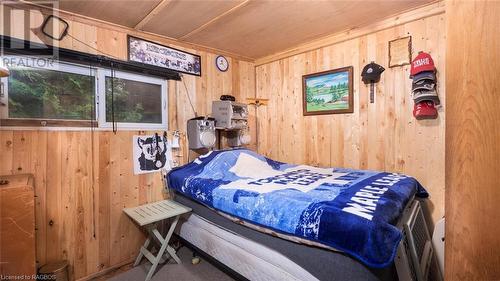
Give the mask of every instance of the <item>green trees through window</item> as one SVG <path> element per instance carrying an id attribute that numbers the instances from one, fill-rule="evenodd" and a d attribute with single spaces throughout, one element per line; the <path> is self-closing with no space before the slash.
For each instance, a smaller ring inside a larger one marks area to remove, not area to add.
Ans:
<path id="1" fill-rule="evenodd" d="M 106 77 L 106 122 L 112 122 L 112 113 L 111 106 L 114 105 L 114 118 L 115 122 L 134 123 L 162 123 L 162 94 L 161 85 L 129 80 L 121 78 L 114 78 L 112 83 L 112 77 Z M 114 87 L 113 98 L 113 103 L 112 100 L 112 87 Z"/>
<path id="2" fill-rule="evenodd" d="M 93 76 L 84 75 L 44 69 L 26 68 L 12 68 L 8 83 L 9 118 L 35 118 L 58 119 L 81 120 L 90 120 L 94 117 L 92 113 L 95 93 L 95 80 Z"/>
<path id="3" fill-rule="evenodd" d="M 93 68 L 86 66 L 59 62 L 52 67 L 42 68 L 27 66 L 10 68 L 11 75 L 6 79 L 8 84 L 6 95 L 8 102 L 7 118 L 32 120 L 41 119 L 51 119 L 75 121 L 86 121 L 93 120 L 97 121 L 99 127 L 111 127 L 111 122 L 116 122 L 123 128 L 162 128 L 166 127 L 168 114 L 166 104 L 168 100 L 166 96 L 167 90 L 165 80 L 159 78 L 119 71 L 114 72 L 104 68 Z M 112 72 L 115 76 L 110 78 Z"/>

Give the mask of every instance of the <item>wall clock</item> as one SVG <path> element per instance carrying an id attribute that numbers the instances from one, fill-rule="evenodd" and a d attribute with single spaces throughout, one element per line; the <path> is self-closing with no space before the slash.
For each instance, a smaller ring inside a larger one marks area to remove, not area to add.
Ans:
<path id="1" fill-rule="evenodd" d="M 223 56 L 219 55 L 216 59 L 216 65 L 219 71 L 220 71 L 224 72 L 228 70 L 229 66 L 228 60 Z"/>

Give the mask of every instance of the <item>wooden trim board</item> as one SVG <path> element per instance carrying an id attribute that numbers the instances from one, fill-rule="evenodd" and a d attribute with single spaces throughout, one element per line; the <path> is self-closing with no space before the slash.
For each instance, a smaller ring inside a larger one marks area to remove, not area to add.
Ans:
<path id="1" fill-rule="evenodd" d="M 191 36 L 203 30 L 210 25 L 221 19 L 221 18 L 226 16 L 245 6 L 249 3 L 250 0 L 245 0 L 245 1 L 236 6 L 213 18 L 209 21 L 203 24 L 197 28 L 179 38 L 181 40 L 182 40 Z"/>
<path id="2" fill-rule="evenodd" d="M 30 127 L 87 127 L 97 127 L 98 124 L 97 121 L 83 120 L 75 120 L 53 119 L 20 119 L 12 118 L 10 119 L 0 119 L 0 125 L 10 127 L 21 127 L 25 126 Z"/>
<path id="3" fill-rule="evenodd" d="M 157 5 L 133 28 L 140 30 L 154 17 L 162 10 L 172 3 L 172 0 L 163 0 Z"/>
<path id="4" fill-rule="evenodd" d="M 101 277 L 113 271 L 117 270 L 122 267 L 129 265 L 132 265 L 135 260 L 135 257 L 133 257 L 123 262 L 107 268 L 100 271 L 87 276 L 82 278 L 77 279 L 76 281 L 82 281 L 93 280 L 97 278 Z"/>

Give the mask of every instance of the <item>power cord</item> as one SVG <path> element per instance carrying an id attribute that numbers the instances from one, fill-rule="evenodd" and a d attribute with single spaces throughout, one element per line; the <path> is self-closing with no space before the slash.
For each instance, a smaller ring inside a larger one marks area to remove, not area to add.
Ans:
<path id="1" fill-rule="evenodd" d="M 193 112 L 194 112 L 195 117 L 198 117 L 198 115 L 194 107 L 191 99 L 189 93 L 189 91 L 185 82 L 183 78 L 184 78 L 182 74 L 179 73 L 179 74 L 181 78 L 181 82 L 182 80 L 186 93 L 186 95 L 187 97 Z"/>

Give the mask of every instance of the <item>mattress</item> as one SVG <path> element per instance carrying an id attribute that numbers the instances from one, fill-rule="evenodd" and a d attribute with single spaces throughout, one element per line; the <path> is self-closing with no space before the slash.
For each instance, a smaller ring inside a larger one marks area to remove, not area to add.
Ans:
<path id="1" fill-rule="evenodd" d="M 199 157 L 192 162 L 169 172 L 167 176 L 168 187 L 247 226 L 279 237 L 310 246 L 323 247 L 328 251 L 337 250 L 348 254 L 371 268 L 386 268 L 393 264 L 399 243 L 404 234 L 395 226 L 407 203 L 415 196 L 426 197 L 427 193 L 417 180 L 409 176 L 395 173 L 330 167 L 320 168 L 311 166 L 282 163 L 246 149 L 215 151 Z"/>
<path id="2" fill-rule="evenodd" d="M 182 238 L 225 265 L 249 280 L 319 280 L 302 268 L 281 254 L 271 249 L 260 244 L 244 238 L 235 233 L 216 225 L 205 219 L 195 214 L 191 214 L 182 218 L 175 232 Z"/>
<path id="3" fill-rule="evenodd" d="M 180 223 L 176 231 L 181 237 L 238 273 L 250 280 L 361 280 L 365 281 L 376 280 L 398 280 L 394 265 L 381 269 L 373 269 L 342 253 L 285 240 L 238 224 L 208 208 L 176 192 L 175 200 L 193 209 L 193 214 Z"/>

